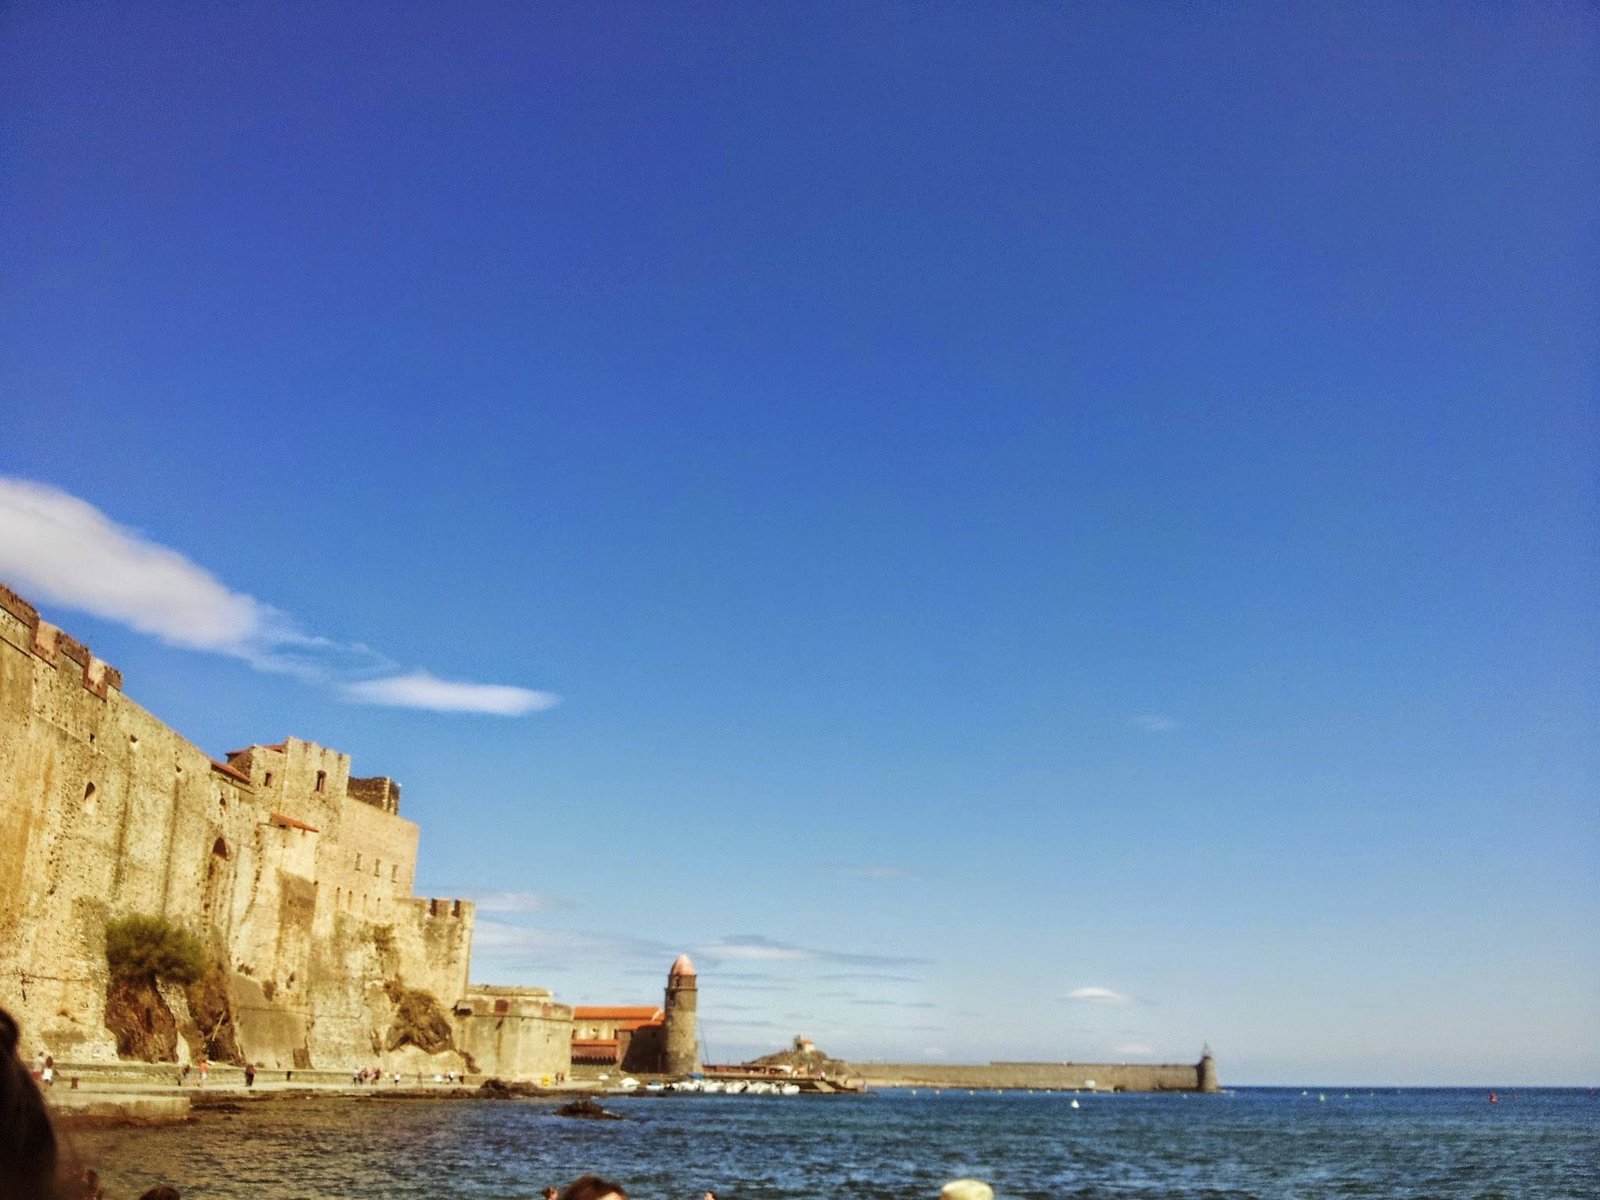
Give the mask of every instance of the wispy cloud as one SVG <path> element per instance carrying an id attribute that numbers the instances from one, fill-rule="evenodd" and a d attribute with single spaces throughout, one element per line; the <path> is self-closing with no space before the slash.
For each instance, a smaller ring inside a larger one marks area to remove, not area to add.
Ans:
<path id="1" fill-rule="evenodd" d="M 696 948 L 696 953 L 711 961 L 737 961 L 751 963 L 819 963 L 864 966 L 902 966 L 927 963 L 926 959 L 898 956 L 856 953 L 813 948 L 778 942 L 755 933 L 723 938 Z"/>
<path id="2" fill-rule="evenodd" d="M 470 712 L 510 716 L 518 716 L 549 709 L 560 701 L 551 693 L 507 685 L 483 684 L 442 680 L 423 670 L 416 670 L 407 674 L 346 684 L 339 689 L 343 697 L 358 703 L 449 712 Z"/>
<path id="3" fill-rule="evenodd" d="M 1138 1002 L 1132 997 L 1102 986 L 1085 986 L 1072 989 L 1065 998 L 1069 1002 L 1109 1005 L 1110 1006 L 1128 1006 Z"/>
<path id="4" fill-rule="evenodd" d="M 1178 722 L 1167 716 L 1153 713 L 1139 715 L 1132 718 L 1130 723 L 1137 728 L 1147 733 L 1158 733 L 1167 732 L 1178 728 Z"/>
<path id="5" fill-rule="evenodd" d="M 913 872 L 904 867 L 886 864 L 829 863 L 824 865 L 830 870 L 838 874 L 853 878 L 871 880 L 895 880 L 909 878 Z"/>
<path id="6" fill-rule="evenodd" d="M 531 913 L 548 911 L 570 907 L 569 903 L 538 893 L 523 891 L 484 891 L 475 893 L 464 889 L 460 894 L 473 900 L 481 913 Z"/>
<path id="7" fill-rule="evenodd" d="M 474 931 L 474 948 L 499 963 L 514 963 L 520 965 L 540 965 L 553 962 L 569 963 L 576 960 L 614 964 L 670 961 L 677 951 L 667 945 L 625 934 L 595 931 L 550 930 L 532 928 L 489 919 L 476 921 Z"/>
<path id="8" fill-rule="evenodd" d="M 552 694 L 510 685 L 444 681 L 421 669 L 402 673 L 393 661 L 360 642 L 341 642 L 305 632 L 289 615 L 226 584 L 179 552 L 114 521 L 88 502 L 49 485 L 0 475 L 0 577 L 31 598 L 113 621 L 177 646 L 231 656 L 265 672 L 288 675 L 333 688 L 338 695 L 355 702 L 446 712 L 520 715 L 549 708 L 558 701 Z"/>
<path id="9" fill-rule="evenodd" d="M 1115 1053 L 1131 1057 L 1147 1057 L 1154 1053 L 1151 1046 L 1141 1043 L 1128 1043 L 1114 1046 Z"/>
<path id="10" fill-rule="evenodd" d="M 873 998 L 848 998 L 852 1004 L 859 1006 L 883 1007 L 930 1010 L 938 1007 L 935 1003 L 927 1001 L 902 1001 Z"/>

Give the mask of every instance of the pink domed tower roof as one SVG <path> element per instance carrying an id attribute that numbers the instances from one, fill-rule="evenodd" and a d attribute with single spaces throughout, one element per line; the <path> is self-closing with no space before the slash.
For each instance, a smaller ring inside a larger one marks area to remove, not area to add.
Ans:
<path id="1" fill-rule="evenodd" d="M 696 976 L 696 970 L 690 958 L 685 954 L 680 954 L 673 963 L 669 972 L 669 977 L 687 976 L 692 977 Z"/>

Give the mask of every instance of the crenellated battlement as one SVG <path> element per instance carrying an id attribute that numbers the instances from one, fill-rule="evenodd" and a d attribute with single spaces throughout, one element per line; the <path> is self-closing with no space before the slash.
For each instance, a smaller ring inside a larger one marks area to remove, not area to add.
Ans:
<path id="1" fill-rule="evenodd" d="M 391 814 L 399 815 L 401 785 L 388 777 L 352 777 L 347 781 L 347 794 L 352 798 Z"/>
<path id="2" fill-rule="evenodd" d="M 22 622 L 30 628 L 36 627 L 40 619 L 37 609 L 8 588 L 4 584 L 0 584 L 0 607 Z"/>
<path id="3" fill-rule="evenodd" d="M 104 700 L 110 690 L 121 691 L 123 680 L 121 672 L 93 655 L 88 646 L 41 617 L 35 607 L 0 583 L 0 607 L 27 627 L 32 636 L 31 650 L 38 657 L 52 666 L 58 666 L 63 656 L 81 669 L 84 689 Z"/>

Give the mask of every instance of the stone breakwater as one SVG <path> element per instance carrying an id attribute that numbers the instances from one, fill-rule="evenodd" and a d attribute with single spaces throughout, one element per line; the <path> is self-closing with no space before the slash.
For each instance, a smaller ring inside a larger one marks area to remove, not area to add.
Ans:
<path id="1" fill-rule="evenodd" d="M 984 1089 L 1069 1090 L 1099 1092 L 1214 1092 L 1219 1090 L 1213 1057 L 1208 1053 L 1192 1064 L 1132 1064 L 1021 1062 L 994 1062 L 982 1065 L 920 1064 L 865 1062 L 851 1064 L 851 1072 L 864 1078 L 869 1087 L 938 1087 Z"/>

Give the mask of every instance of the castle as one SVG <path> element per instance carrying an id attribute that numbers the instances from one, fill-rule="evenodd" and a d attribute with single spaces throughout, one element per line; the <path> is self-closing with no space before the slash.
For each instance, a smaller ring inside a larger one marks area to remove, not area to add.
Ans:
<path id="1" fill-rule="evenodd" d="M 18 1016 L 28 1046 L 68 1060 L 213 1056 L 282 1069 L 382 1067 L 388 1071 L 469 1071 L 532 1080 L 568 1074 L 578 1033 L 573 1011 L 544 989 L 474 985 L 468 981 L 475 908 L 469 900 L 413 896 L 419 827 L 400 815 L 400 787 L 387 777 L 353 777 L 349 756 L 298 738 L 248 746 L 215 760 L 123 695 L 121 674 L 0 586 L 0 1003 Z M 184 989 L 163 981 L 149 995 L 118 992 L 105 955 L 107 925 L 134 914 L 158 917 L 198 935 L 212 959 L 210 987 Z M 672 967 L 661 1016 L 629 1056 L 629 1070 L 683 1073 L 695 1069 L 695 970 L 682 956 Z"/>

